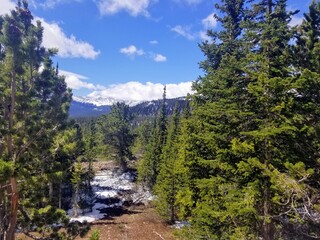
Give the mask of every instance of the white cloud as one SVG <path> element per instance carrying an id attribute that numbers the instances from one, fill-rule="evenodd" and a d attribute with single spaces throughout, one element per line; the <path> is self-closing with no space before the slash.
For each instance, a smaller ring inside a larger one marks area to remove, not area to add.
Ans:
<path id="1" fill-rule="evenodd" d="M 207 18 L 202 19 L 202 24 L 204 28 L 203 30 L 198 33 L 199 38 L 203 41 L 208 41 L 210 43 L 212 42 L 212 38 L 207 35 L 207 30 L 210 29 L 215 28 L 217 25 L 217 21 L 214 15 L 214 13 L 211 14 L 206 17 Z"/>
<path id="2" fill-rule="evenodd" d="M 88 97 L 96 98 L 101 97 L 103 98 L 110 97 L 123 100 L 142 101 L 148 101 L 162 98 L 163 90 L 164 85 L 159 83 L 154 83 L 148 82 L 144 84 L 139 82 L 128 82 L 128 83 L 113 85 L 103 90 L 99 91 L 95 91 L 88 95 Z M 166 85 L 167 94 L 167 98 L 173 98 L 185 96 L 189 93 L 191 93 L 191 88 L 192 82 L 183 82 L 176 84 L 170 84 Z"/>
<path id="3" fill-rule="evenodd" d="M 158 43 L 158 41 L 157 40 L 153 40 L 148 42 L 153 45 L 159 44 Z"/>
<path id="4" fill-rule="evenodd" d="M 212 13 L 202 20 L 202 22 L 203 26 L 207 29 L 213 28 L 217 26 L 217 21 L 215 17 L 214 18 L 214 13 Z"/>
<path id="5" fill-rule="evenodd" d="M 57 5 L 62 4 L 70 1 L 68 0 L 47 0 L 43 1 L 43 3 L 40 3 L 40 1 L 36 2 L 34 0 L 34 4 L 37 4 L 44 8 L 46 8 L 51 9 L 56 7 Z M 79 1 L 75 0 L 73 1 L 77 1 L 77 2 Z"/>
<path id="6" fill-rule="evenodd" d="M 203 30 L 202 30 L 198 32 L 192 32 L 190 26 L 186 26 L 178 25 L 172 28 L 171 27 L 171 31 L 175 32 L 180 35 L 188 39 L 189 40 L 193 40 L 197 38 L 199 38 L 203 41 L 213 42 L 212 41 L 212 40 L 207 34 L 207 30 L 210 29 L 211 29 L 217 26 L 217 21 L 215 17 L 214 18 L 214 13 L 211 14 L 206 17 L 207 18 L 202 19 Z"/>
<path id="7" fill-rule="evenodd" d="M 79 89 L 83 88 L 91 90 L 100 90 L 104 89 L 104 87 L 99 85 L 95 85 L 91 83 L 86 82 L 85 80 L 89 79 L 86 77 L 75 73 L 62 70 L 59 70 L 59 73 L 61 76 L 65 76 L 65 80 L 69 88 L 78 90 Z"/>
<path id="8" fill-rule="evenodd" d="M 293 27 L 299 25 L 301 25 L 303 21 L 303 17 L 293 16 L 292 17 L 290 23 L 289 21 L 289 26 Z"/>
<path id="9" fill-rule="evenodd" d="M 55 7 L 60 4 L 71 2 L 80 2 L 83 0 L 44 0 L 46 1 L 42 1 L 44 2 L 42 3 L 37 2 L 37 4 L 45 8 L 51 9 Z"/>
<path id="10" fill-rule="evenodd" d="M 47 23 L 44 19 L 40 18 L 36 18 L 36 20 L 40 20 L 44 29 L 43 44 L 46 48 L 56 48 L 59 50 L 58 55 L 62 57 L 79 57 L 91 59 L 95 59 L 100 53 L 99 51 L 96 51 L 92 45 L 86 42 L 79 40 L 73 35 L 69 37 L 65 34 L 58 24 L 54 23 Z"/>
<path id="11" fill-rule="evenodd" d="M 192 82 L 180 82 L 182 83 L 174 84 L 168 84 L 166 85 L 167 97 L 170 98 L 174 98 L 178 97 L 185 96 L 190 93 L 192 93 Z"/>
<path id="12" fill-rule="evenodd" d="M 56 48 L 59 50 L 58 55 L 62 57 L 81 57 L 85 58 L 94 59 L 98 56 L 100 52 L 95 50 L 93 46 L 88 43 L 83 41 L 77 40 L 75 36 L 72 35 L 68 38 L 58 24 L 54 23 L 49 23 L 45 21 L 45 20 L 41 18 L 35 17 L 35 20 L 40 20 L 44 29 L 43 38 L 43 46 L 47 48 Z M 0 15 L 4 14 L 9 13 L 11 9 L 14 9 L 15 5 L 12 1 L 8 0 L 0 0 L 1 2 Z"/>
<path id="13" fill-rule="evenodd" d="M 0 0 L 1 4 L 0 11 L 0 15 L 2 15 L 10 13 L 10 9 L 11 10 L 15 8 L 15 3 L 13 1 L 7 0 Z"/>
<path id="14" fill-rule="evenodd" d="M 211 36 L 210 38 L 207 34 L 207 31 L 200 31 L 199 34 L 200 39 L 205 42 L 206 41 L 208 41 L 210 44 L 212 41 Z"/>
<path id="15" fill-rule="evenodd" d="M 180 35 L 188 39 L 189 40 L 193 40 L 195 39 L 195 35 L 191 32 L 191 28 L 188 26 L 184 26 L 178 25 L 176 26 L 172 28 L 171 27 L 171 31 L 175 32 Z"/>
<path id="16" fill-rule="evenodd" d="M 120 50 L 120 54 L 121 53 L 133 58 L 136 56 L 141 56 L 145 54 L 143 49 L 139 49 L 135 46 L 133 45 L 131 45 L 125 48 L 121 48 Z"/>
<path id="17" fill-rule="evenodd" d="M 156 54 L 153 59 L 154 59 L 155 62 L 166 62 L 167 61 L 167 57 L 162 55 L 163 54 Z"/>
<path id="18" fill-rule="evenodd" d="M 96 3 L 99 9 L 101 15 L 113 15 L 118 13 L 122 11 L 127 11 L 130 15 L 135 16 L 141 15 L 145 16 L 149 16 L 148 7 L 154 1 L 150 0 L 95 0 Z"/>
<path id="19" fill-rule="evenodd" d="M 123 48 L 120 49 L 120 53 L 124 54 L 133 59 L 137 56 L 141 56 L 145 55 L 147 58 L 152 59 L 156 62 L 163 62 L 167 61 L 167 57 L 161 54 L 156 54 L 152 52 L 146 52 L 142 49 L 138 49 L 135 45 L 130 45 L 130 46 Z"/>

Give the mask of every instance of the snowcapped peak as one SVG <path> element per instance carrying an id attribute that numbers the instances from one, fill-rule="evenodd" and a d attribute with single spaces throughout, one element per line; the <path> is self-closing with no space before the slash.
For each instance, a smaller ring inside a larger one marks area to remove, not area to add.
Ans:
<path id="1" fill-rule="evenodd" d="M 97 97 L 79 96 L 73 96 L 73 100 L 77 102 L 92 104 L 96 106 L 109 106 L 114 104 L 118 102 L 123 102 L 130 106 L 134 106 L 144 101 L 126 100 L 117 99 L 109 97 Z"/>

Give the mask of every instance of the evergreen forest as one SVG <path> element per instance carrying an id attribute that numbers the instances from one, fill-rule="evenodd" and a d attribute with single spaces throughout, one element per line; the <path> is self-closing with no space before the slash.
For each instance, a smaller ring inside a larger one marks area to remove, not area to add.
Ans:
<path id="1" fill-rule="evenodd" d="M 136 171 L 136 183 L 154 196 L 151 205 L 168 225 L 184 222 L 184 227 L 173 231 L 176 239 L 209 240 L 259 240 L 302 240 L 320 239 L 320 0 L 313 0 L 300 25 L 290 26 L 290 22 L 299 10 L 288 10 L 287 0 L 221 0 L 213 6 L 216 10 L 215 18 L 221 26 L 221 30 L 206 32 L 211 39 L 198 44 L 205 58 L 198 64 L 204 73 L 192 85 L 193 93 L 187 96 L 184 103 L 168 109 L 167 88 L 163 88 L 163 97 L 157 113 L 145 115 L 121 102 L 112 105 L 110 112 L 98 117 L 73 119 L 68 116 L 73 93 L 59 72 L 59 66 L 53 60 L 58 50 L 43 47 L 43 28 L 40 21 L 35 21 L 26 0 L 21 0 L 10 14 L 0 16 L 0 240 L 14 240 L 23 235 L 33 239 L 80 239 L 90 231 L 90 223 L 70 221 L 71 217 L 81 215 L 83 209 L 92 209 L 94 196 L 92 184 L 95 174 L 94 165 L 100 162 L 112 161 L 117 164 L 119 172 Z M 89 239 L 110 239 L 94 231 Z"/>

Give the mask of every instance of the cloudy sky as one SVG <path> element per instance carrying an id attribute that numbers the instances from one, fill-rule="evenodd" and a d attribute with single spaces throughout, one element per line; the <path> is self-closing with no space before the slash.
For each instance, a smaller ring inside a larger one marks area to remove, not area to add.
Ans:
<path id="1" fill-rule="evenodd" d="M 198 68 L 198 64 L 204 57 L 197 44 L 207 39 L 206 30 L 220 28 L 213 16 L 215 12 L 214 5 L 219 0 L 29 0 L 30 8 L 36 20 L 41 20 L 44 30 L 44 46 L 58 48 L 59 52 L 54 61 L 59 63 L 60 72 L 65 75 L 69 87 L 73 88 L 74 96 L 97 96 L 131 100 L 147 100 L 161 98 L 163 85 L 167 85 L 168 97 L 178 97 L 190 92 L 191 82 L 204 73 Z M 289 0 L 289 9 L 300 9 L 301 13 L 294 17 L 291 24 L 300 24 L 302 13 L 306 11 L 311 0 Z M 10 8 L 14 7 L 15 0 L 0 0 L 0 14 L 8 13 Z"/>

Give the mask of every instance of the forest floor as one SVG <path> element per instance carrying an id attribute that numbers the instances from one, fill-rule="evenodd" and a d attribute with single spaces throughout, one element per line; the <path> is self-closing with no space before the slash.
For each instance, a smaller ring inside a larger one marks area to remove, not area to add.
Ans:
<path id="1" fill-rule="evenodd" d="M 100 190 L 103 191 L 100 199 L 97 199 L 99 208 L 95 210 L 95 214 L 87 214 L 82 217 L 87 218 L 93 217 L 91 224 L 90 222 L 91 228 L 84 238 L 78 237 L 75 240 L 88 240 L 94 231 L 97 230 L 100 234 L 100 240 L 171 240 L 178 239 L 173 235 L 174 228 L 161 219 L 152 204 L 145 201 L 137 203 L 134 200 L 128 203 L 122 199 L 121 206 L 113 203 L 114 207 L 110 207 L 110 200 L 112 197 L 103 198 L 103 193 L 107 196 L 115 192 L 119 193 L 119 189 L 113 188 L 116 185 L 127 185 L 123 187 L 129 187 L 129 192 L 133 194 L 138 194 L 137 198 L 141 197 L 141 192 L 136 192 L 137 184 L 125 178 L 120 178 L 113 182 L 109 180 L 106 182 L 99 182 L 103 186 L 99 186 Z M 100 174 L 106 173 L 110 175 L 110 172 L 116 171 L 117 167 L 115 163 L 111 161 L 98 161 L 94 163 L 94 170 L 98 179 Z M 25 240 L 29 240 L 31 239 L 21 234 L 18 234 L 17 239 Z M 120 195 L 126 193 L 127 189 L 125 189 L 122 193 L 120 188 Z M 99 219 L 94 220 L 96 212 Z M 104 185 L 102 184 L 111 184 L 110 183 L 115 185 Z M 114 177 L 119 177 L 116 173 Z M 144 197 L 149 196 L 147 193 Z M 102 212 L 98 213 L 102 208 Z M 143 191 L 142 194 L 146 194 Z"/>
<path id="2" fill-rule="evenodd" d="M 174 229 L 161 219 L 161 218 L 150 204 L 142 204 L 138 205 L 133 205 L 125 207 L 121 212 L 114 212 L 111 216 L 106 219 L 101 220 L 97 220 L 91 223 L 91 229 L 85 238 L 77 238 L 78 240 L 83 239 L 89 239 L 89 238 L 94 230 L 98 230 L 100 233 L 100 240 L 165 240 L 171 240 L 178 239 L 173 234 Z M 115 169 L 117 166 L 111 161 L 99 161 L 94 163 L 94 168 L 95 172 Z"/>
<path id="3" fill-rule="evenodd" d="M 77 240 L 84 239 L 89 239 L 93 230 L 97 229 L 100 233 L 100 239 L 103 240 L 162 240 L 172 240 L 176 239 L 173 234 L 173 229 L 167 224 L 161 220 L 153 208 L 149 207 L 140 206 L 138 207 L 129 207 L 128 212 L 120 216 L 113 217 L 107 220 L 99 220 L 92 223 L 90 232 L 83 238 L 78 237 Z"/>

